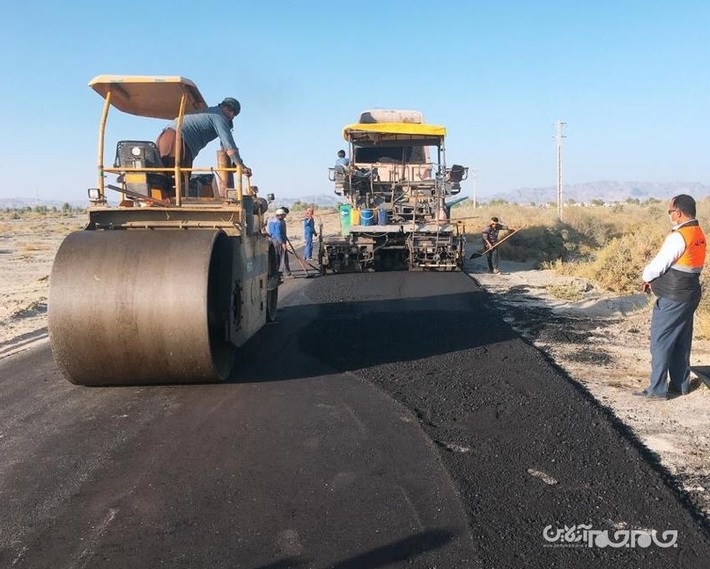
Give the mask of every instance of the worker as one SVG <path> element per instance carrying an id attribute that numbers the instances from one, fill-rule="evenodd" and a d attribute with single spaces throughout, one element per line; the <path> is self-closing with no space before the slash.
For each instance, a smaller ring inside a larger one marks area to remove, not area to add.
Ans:
<path id="1" fill-rule="evenodd" d="M 502 230 L 508 230 L 509 228 L 499 222 L 499 218 L 494 216 L 490 220 L 489 224 L 482 230 L 482 237 L 486 251 L 486 255 L 489 271 L 494 274 L 499 274 L 499 255 L 498 248 L 495 246 L 499 239 L 499 232 Z"/>
<path id="2" fill-rule="evenodd" d="M 233 127 L 233 120 L 240 112 L 241 107 L 239 101 L 231 97 L 227 97 L 219 105 L 186 113 L 183 118 L 181 131 L 182 139 L 181 167 L 192 168 L 194 160 L 199 152 L 212 141 L 219 137 L 221 145 L 235 166 L 240 166 L 246 176 L 251 176 L 251 170 L 244 164 L 231 132 Z M 175 142 L 178 119 L 174 119 L 160 134 L 156 142 L 164 166 L 171 168 L 175 166 Z"/>
<path id="3" fill-rule="evenodd" d="M 291 276 L 290 268 L 287 251 L 287 246 L 288 240 L 285 219 L 288 213 L 288 208 L 278 208 L 275 212 L 275 216 L 267 222 L 267 232 L 274 244 L 277 252 L 278 258 L 279 272 L 281 276 Z"/>
<path id="4" fill-rule="evenodd" d="M 304 243 L 304 260 L 312 260 L 313 250 L 313 237 L 318 235 L 315 229 L 314 212 L 313 207 L 308 207 L 305 212 L 303 223 Z"/>
<path id="5" fill-rule="evenodd" d="M 688 394 L 690 390 L 690 356 L 692 344 L 694 314 L 701 298 L 700 274 L 706 259 L 706 241 L 705 236 L 696 218 L 696 202 L 692 196 L 681 194 L 671 199 L 668 208 L 669 220 L 672 224 L 672 231 L 666 238 L 660 250 L 642 272 L 643 290 L 656 296 L 651 319 L 651 371 L 649 385 L 642 391 L 633 393 L 648 400 L 660 400 Z"/>
<path id="6" fill-rule="evenodd" d="M 346 156 L 345 150 L 340 149 L 337 154 L 338 157 L 335 163 L 336 171 L 341 172 L 341 173 L 346 171 L 350 163 L 349 159 Z"/>

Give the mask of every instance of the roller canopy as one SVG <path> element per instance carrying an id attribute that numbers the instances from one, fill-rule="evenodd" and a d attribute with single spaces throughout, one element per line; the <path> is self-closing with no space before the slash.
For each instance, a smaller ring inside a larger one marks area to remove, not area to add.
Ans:
<path id="1" fill-rule="evenodd" d="M 102 75 L 96 77 L 89 82 L 89 86 L 105 99 L 110 91 L 111 95 L 110 101 L 113 106 L 122 111 L 133 115 L 171 120 L 178 116 L 181 97 L 184 92 L 187 96 L 185 112 L 206 108 L 207 104 L 196 86 L 191 80 L 178 76 L 134 76 Z"/>
<path id="2" fill-rule="evenodd" d="M 432 144 L 439 144 L 446 134 L 446 128 L 438 125 L 398 122 L 394 123 L 357 123 L 346 126 L 343 130 L 343 138 L 354 143 L 363 142 L 375 144 L 381 141 L 402 140 L 426 142 Z"/>

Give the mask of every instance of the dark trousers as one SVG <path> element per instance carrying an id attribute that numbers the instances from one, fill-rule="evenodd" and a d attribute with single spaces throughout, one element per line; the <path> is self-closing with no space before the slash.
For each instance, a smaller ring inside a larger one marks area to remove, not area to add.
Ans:
<path id="1" fill-rule="evenodd" d="M 486 256 L 489 269 L 491 272 L 499 270 L 499 253 L 498 248 L 495 248 L 486 252 Z"/>
<path id="2" fill-rule="evenodd" d="M 290 265 L 287 251 L 283 243 L 275 239 L 272 239 L 278 256 L 279 273 L 286 274 L 291 274 Z"/>
<path id="3" fill-rule="evenodd" d="M 163 165 L 167 168 L 175 168 L 175 151 L 176 131 L 170 128 L 165 128 L 158 137 L 156 143 Z M 192 168 L 194 159 L 190 150 L 184 142 L 182 142 L 181 162 L 180 166 L 184 168 Z M 187 195 L 190 176 L 190 172 L 186 172 L 183 176 L 183 194 Z M 174 174 L 170 172 L 166 174 L 173 180 L 174 186 Z"/>
<path id="4" fill-rule="evenodd" d="M 288 250 L 284 249 L 282 255 L 282 261 L 281 270 L 284 274 L 289 275 L 291 274 L 289 258 Z"/>
<path id="5" fill-rule="evenodd" d="M 646 390 L 649 394 L 661 396 L 665 396 L 668 390 L 684 393 L 689 391 L 690 358 L 693 330 L 693 315 L 699 303 L 699 298 L 691 302 L 679 302 L 658 296 L 654 305 L 651 324 L 651 370 L 650 383 Z M 670 385 L 666 382 L 670 375 Z"/>
<path id="6" fill-rule="evenodd" d="M 176 131 L 170 128 L 165 128 L 160 134 L 156 142 L 161 159 L 166 167 L 175 167 L 175 154 Z M 181 145 L 182 146 L 181 159 L 181 167 L 191 168 L 193 164 L 194 158 L 189 148 L 183 141 Z"/>

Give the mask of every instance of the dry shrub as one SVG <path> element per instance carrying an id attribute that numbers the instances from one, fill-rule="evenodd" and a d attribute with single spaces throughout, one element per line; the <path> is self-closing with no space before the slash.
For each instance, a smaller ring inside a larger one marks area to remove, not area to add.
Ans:
<path id="1" fill-rule="evenodd" d="M 481 233 L 493 216 L 498 217 L 501 223 L 520 231 L 500 246 L 502 258 L 515 261 L 531 261 L 550 260 L 556 258 L 564 253 L 563 240 L 554 227 L 555 212 L 551 210 L 510 204 L 473 208 L 471 202 L 465 202 L 452 210 L 452 220 L 464 220 L 467 241 L 474 244 L 476 248 L 483 246 Z M 501 239 L 507 235 L 505 231 L 500 234 Z"/>
<path id="2" fill-rule="evenodd" d="M 522 228 L 501 246 L 501 256 L 508 260 L 519 261 L 525 261 L 532 260 L 540 262 L 551 261 L 565 256 L 565 244 L 562 235 L 553 228 L 537 225 Z"/>
<path id="3" fill-rule="evenodd" d="M 584 265 L 580 275 L 595 281 L 598 285 L 606 290 L 618 293 L 629 293 L 639 292 L 641 285 L 641 280 L 640 276 L 645 266 L 657 251 L 660 241 L 651 239 L 644 231 L 614 239 L 605 247 L 598 252 L 592 262 Z"/>
<path id="4" fill-rule="evenodd" d="M 540 208 L 511 205 L 493 207 L 487 206 L 476 209 L 463 205 L 454 210 L 453 218 L 468 217 L 466 227 L 469 240 L 481 240 L 477 225 L 482 229 L 487 223 L 491 216 L 498 216 L 504 224 L 523 229 L 502 247 L 504 258 L 512 260 L 537 260 L 548 264 L 556 261 L 573 262 L 593 262 L 599 252 L 615 240 L 640 231 L 646 232 L 660 225 L 659 217 L 665 215 L 665 211 L 657 205 L 624 204 L 613 207 L 572 207 L 564 209 L 562 220 L 558 220 L 556 208 Z"/>
<path id="5" fill-rule="evenodd" d="M 508 204 L 500 206 L 482 206 L 474 209 L 471 202 L 465 202 L 452 208 L 451 216 L 452 220 L 465 219 L 467 234 L 479 236 L 482 230 L 493 216 L 498 217 L 502 223 L 511 227 L 520 228 L 526 226 L 550 226 L 554 224 L 555 212 L 550 209 L 527 207 L 514 204 Z"/>
<path id="6" fill-rule="evenodd" d="M 580 241 L 584 241 L 590 249 L 595 249 L 606 246 L 611 240 L 621 235 L 621 231 L 618 224 L 614 223 L 614 219 L 606 219 L 597 213 L 597 208 L 588 210 L 586 209 L 576 208 L 564 216 L 564 226 L 568 229 L 574 231 L 576 235 L 583 237 Z M 615 216 L 614 212 L 609 212 L 610 217 Z"/>
<path id="7" fill-rule="evenodd" d="M 643 269 L 657 253 L 670 228 L 666 203 L 647 205 L 624 204 L 615 208 L 594 208 L 587 211 L 564 216 L 565 223 L 561 225 L 560 231 L 565 240 L 565 245 L 568 255 L 559 257 L 543 265 L 562 274 L 586 278 L 605 290 L 620 294 L 639 293 Z M 695 337 L 710 339 L 710 257 L 700 278 L 704 292 L 695 319 Z M 699 201 L 697 216 L 702 225 L 710 235 L 710 224 L 704 220 L 710 220 L 710 197 Z M 593 242 L 610 238 L 605 246 L 595 250 L 589 248 Z M 614 236 L 614 231 L 609 226 L 617 228 L 618 236 Z"/>
<path id="8" fill-rule="evenodd" d="M 576 286 L 572 283 L 562 283 L 564 284 L 550 285 L 546 287 L 547 292 L 554 298 L 569 301 L 580 301 L 583 297 L 583 293 L 578 286 Z"/>
<path id="9" fill-rule="evenodd" d="M 17 250 L 21 252 L 28 252 L 45 251 L 51 249 L 53 246 L 47 243 L 39 241 L 28 242 L 24 241 L 25 242 L 19 242 L 17 246 Z"/>

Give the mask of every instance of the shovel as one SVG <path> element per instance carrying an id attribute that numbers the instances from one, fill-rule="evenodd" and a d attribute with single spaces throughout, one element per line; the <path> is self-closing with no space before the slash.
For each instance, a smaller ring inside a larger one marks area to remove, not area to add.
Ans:
<path id="1" fill-rule="evenodd" d="M 515 234 L 520 231 L 520 229 L 512 230 L 510 234 L 506 236 L 489 248 L 478 252 L 474 252 L 469 258 L 471 259 L 480 258 L 488 252 L 494 249 L 500 245 Z"/>

